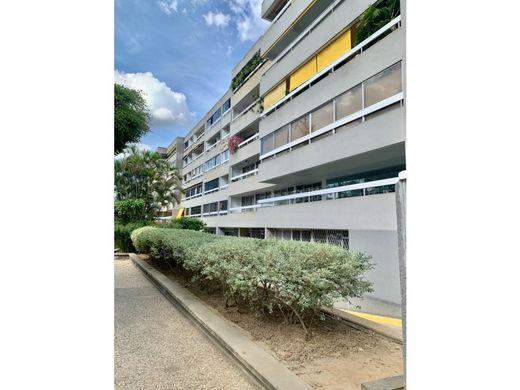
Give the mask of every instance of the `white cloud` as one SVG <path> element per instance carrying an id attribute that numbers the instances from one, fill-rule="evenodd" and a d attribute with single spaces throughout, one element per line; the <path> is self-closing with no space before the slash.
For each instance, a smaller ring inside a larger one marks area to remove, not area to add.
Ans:
<path id="1" fill-rule="evenodd" d="M 162 11 L 168 15 L 170 15 L 174 12 L 177 12 L 178 0 L 158 0 L 157 3 L 159 7 Z"/>
<path id="2" fill-rule="evenodd" d="M 135 143 L 131 144 L 128 144 L 128 145 L 123 152 L 115 156 L 115 159 L 119 160 L 131 154 L 129 149 L 132 145 L 136 147 L 138 151 L 151 151 L 152 149 L 150 145 L 141 143 Z"/>
<path id="3" fill-rule="evenodd" d="M 222 26 L 226 26 L 228 25 L 231 18 L 230 15 L 225 14 L 220 11 L 214 12 L 211 11 L 204 15 L 203 14 L 203 18 L 204 18 L 207 25 L 210 26 L 214 25 L 218 27 Z"/>
<path id="4" fill-rule="evenodd" d="M 162 127 L 177 124 L 184 124 L 194 114 L 189 111 L 186 101 L 186 96 L 182 93 L 173 91 L 168 85 L 154 77 L 152 73 L 148 72 L 144 73 L 127 73 L 115 70 L 115 82 L 126 86 L 133 89 L 141 90 L 146 101 L 151 114 L 151 127 Z"/>
<path id="5" fill-rule="evenodd" d="M 246 40 L 254 41 L 260 37 L 270 24 L 261 18 L 261 14 L 262 0 L 230 0 L 229 3 L 230 8 L 236 15 L 235 21 L 237 29 L 239 33 L 239 37 L 241 41 L 248 41 Z"/>

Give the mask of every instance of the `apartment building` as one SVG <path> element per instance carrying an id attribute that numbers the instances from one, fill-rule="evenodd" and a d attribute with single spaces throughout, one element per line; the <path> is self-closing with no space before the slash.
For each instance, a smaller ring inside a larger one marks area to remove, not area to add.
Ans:
<path id="1" fill-rule="evenodd" d="M 360 17 L 372 3 L 378 7 L 380 2 L 368 0 L 263 0 L 262 16 L 272 24 L 231 72 L 231 87 L 183 139 L 177 139 L 167 148 L 161 148 L 166 158 L 175 161 L 182 173 L 185 196 L 180 209 L 172 214 L 201 218 L 214 233 L 272 239 L 326 242 L 370 254 L 376 267 L 366 276 L 374 283 L 375 291 L 356 303 L 363 311 L 400 317 L 400 299 L 395 191 L 396 178 L 405 168 L 405 117 L 403 81 L 404 35 L 399 14 L 361 40 L 357 28 Z"/>

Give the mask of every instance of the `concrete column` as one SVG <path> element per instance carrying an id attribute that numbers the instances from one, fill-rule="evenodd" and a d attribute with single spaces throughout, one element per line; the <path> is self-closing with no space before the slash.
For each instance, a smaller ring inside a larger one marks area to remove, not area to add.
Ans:
<path id="1" fill-rule="evenodd" d="M 265 228 L 265 239 L 274 239 L 274 236 L 272 230 L 268 228 Z"/>
<path id="2" fill-rule="evenodd" d="M 225 235 L 223 230 L 219 227 L 216 227 L 216 235 Z"/>
<path id="3" fill-rule="evenodd" d="M 406 377 L 406 293 L 406 171 L 404 171 L 399 173 L 399 181 L 396 185 L 396 200 L 397 222 L 398 243 L 399 265 L 399 270 L 401 290 L 401 305 L 403 329 L 403 349 L 404 369 L 404 373 Z"/>

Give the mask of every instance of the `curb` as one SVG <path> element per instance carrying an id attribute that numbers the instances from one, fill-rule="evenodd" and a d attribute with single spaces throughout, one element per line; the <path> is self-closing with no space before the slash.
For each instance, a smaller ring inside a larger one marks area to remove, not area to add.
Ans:
<path id="1" fill-rule="evenodd" d="M 158 289 L 162 294 L 180 309 L 220 347 L 229 355 L 240 368 L 262 388 L 273 390 L 311 390 L 312 387 L 283 365 L 273 356 L 255 343 L 247 333 L 223 317 L 178 283 L 170 279 L 134 254 L 129 254 L 131 260 L 147 277 Z"/>
<path id="2" fill-rule="evenodd" d="M 389 338 L 403 345 L 403 338 L 401 329 L 396 329 L 359 317 L 335 308 L 331 309 L 327 308 L 322 308 L 321 310 L 327 313 L 338 317 L 354 325 L 353 326 L 361 330 L 365 330 L 367 329 Z"/>

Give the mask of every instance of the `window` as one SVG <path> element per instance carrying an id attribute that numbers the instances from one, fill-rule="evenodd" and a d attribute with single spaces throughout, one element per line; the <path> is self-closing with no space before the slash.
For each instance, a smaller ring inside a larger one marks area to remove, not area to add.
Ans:
<path id="1" fill-rule="evenodd" d="M 253 164 L 251 164 L 242 168 L 242 172 L 243 174 L 254 170 L 257 168 L 257 164 L 255 163 Z"/>
<path id="2" fill-rule="evenodd" d="M 229 150 L 225 150 L 222 154 L 221 161 L 224 162 L 228 161 L 229 159 Z"/>
<path id="3" fill-rule="evenodd" d="M 226 100 L 226 103 L 225 101 L 222 107 L 222 112 L 225 112 L 230 109 L 230 99 Z"/>
<path id="4" fill-rule="evenodd" d="M 273 134 L 270 134 L 262 138 L 261 143 L 261 153 L 262 155 L 272 151 L 274 149 L 273 146 L 274 145 L 273 140 Z"/>
<path id="5" fill-rule="evenodd" d="M 205 192 L 213 190 L 218 188 L 219 186 L 219 178 L 215 179 L 205 183 Z"/>
<path id="6" fill-rule="evenodd" d="M 250 206 L 254 205 L 254 196 L 252 195 L 250 196 L 243 196 L 241 199 L 241 203 L 242 207 L 246 206 Z"/>
<path id="7" fill-rule="evenodd" d="M 302 137 L 309 134 L 309 116 L 307 115 L 292 123 L 291 128 L 291 141 L 293 141 Z"/>
<path id="8" fill-rule="evenodd" d="M 336 121 L 342 118 L 358 111 L 362 110 L 362 100 L 361 85 L 359 85 L 346 92 L 336 98 Z"/>
<path id="9" fill-rule="evenodd" d="M 227 211 L 227 200 L 223 200 L 225 201 L 220 201 L 219 207 L 220 211 Z"/>
<path id="10" fill-rule="evenodd" d="M 289 127 L 288 125 L 278 130 L 274 133 L 274 147 L 275 149 L 280 147 L 288 143 L 289 141 Z"/>
<path id="11" fill-rule="evenodd" d="M 332 102 L 330 102 L 316 110 L 312 114 L 312 121 L 311 119 L 312 126 L 311 131 L 315 131 L 320 129 L 332 123 L 333 121 L 333 106 Z"/>
<path id="12" fill-rule="evenodd" d="M 205 169 L 206 171 L 211 169 L 219 165 L 221 161 L 221 154 L 217 155 L 205 162 Z"/>
<path id="13" fill-rule="evenodd" d="M 373 104 L 377 103 L 402 91 L 402 86 L 401 63 L 399 62 L 376 75 L 364 82 L 364 90 L 365 108 Z"/>
<path id="14" fill-rule="evenodd" d="M 191 215 L 201 214 L 201 206 L 196 206 L 191 208 Z"/>

